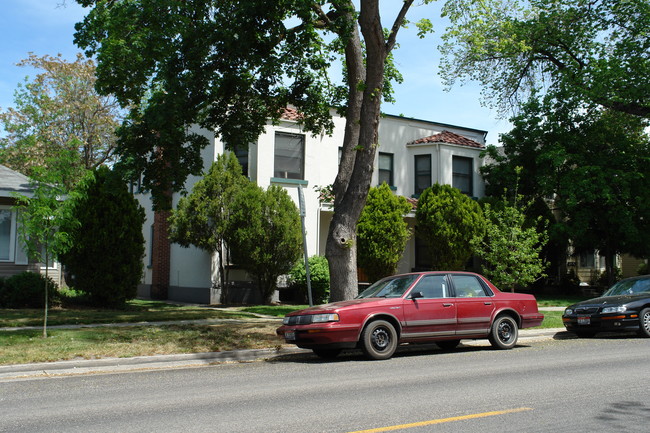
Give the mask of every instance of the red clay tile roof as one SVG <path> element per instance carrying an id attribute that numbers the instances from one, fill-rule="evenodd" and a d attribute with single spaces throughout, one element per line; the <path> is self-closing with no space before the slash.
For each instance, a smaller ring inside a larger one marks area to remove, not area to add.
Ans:
<path id="1" fill-rule="evenodd" d="M 476 148 L 484 148 L 485 146 L 475 141 L 455 133 L 445 130 L 440 133 L 412 141 L 406 144 L 409 145 L 415 144 L 434 143 L 440 143 L 453 144 L 471 147 Z"/>
<path id="2" fill-rule="evenodd" d="M 302 120 L 303 116 L 303 115 L 299 113 L 296 109 L 288 107 L 285 108 L 281 110 L 281 115 L 280 117 L 285 120 L 297 121 Z"/>

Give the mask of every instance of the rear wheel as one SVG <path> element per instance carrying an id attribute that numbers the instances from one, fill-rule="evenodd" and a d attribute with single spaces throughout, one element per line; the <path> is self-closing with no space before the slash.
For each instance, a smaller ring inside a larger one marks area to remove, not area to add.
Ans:
<path id="1" fill-rule="evenodd" d="M 340 353 L 342 349 L 320 348 L 312 348 L 313 352 L 319 357 L 325 359 L 333 359 L 337 357 Z"/>
<path id="2" fill-rule="evenodd" d="M 510 316 L 499 316 L 494 321 L 488 338 L 492 346 L 499 349 L 510 349 L 516 345 L 518 338 L 518 327 L 516 321 Z"/>
<path id="3" fill-rule="evenodd" d="M 650 308 L 645 308 L 640 312 L 639 316 L 640 324 L 640 334 L 645 337 L 650 337 Z"/>
<path id="4" fill-rule="evenodd" d="M 459 345 L 460 341 L 461 340 L 446 340 L 442 341 L 437 341 L 436 344 L 438 347 L 444 350 L 450 350 L 454 349 Z"/>
<path id="5" fill-rule="evenodd" d="M 367 325 L 361 335 L 361 347 L 365 355 L 370 359 L 381 360 L 390 358 L 394 353 L 398 344 L 397 332 L 392 324 L 383 320 L 376 320 Z"/>

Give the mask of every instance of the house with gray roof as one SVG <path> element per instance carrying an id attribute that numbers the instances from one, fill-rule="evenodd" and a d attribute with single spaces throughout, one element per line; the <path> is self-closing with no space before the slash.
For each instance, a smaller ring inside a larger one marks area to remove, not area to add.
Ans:
<path id="1" fill-rule="evenodd" d="M 5 278 L 25 271 L 44 272 L 46 265 L 30 261 L 21 242 L 18 233 L 19 224 L 17 212 L 14 207 L 16 203 L 15 194 L 30 196 L 33 191 L 28 177 L 3 165 L 0 165 L 0 277 Z M 56 263 L 51 263 L 48 273 L 56 278 L 60 273 L 60 266 Z"/>

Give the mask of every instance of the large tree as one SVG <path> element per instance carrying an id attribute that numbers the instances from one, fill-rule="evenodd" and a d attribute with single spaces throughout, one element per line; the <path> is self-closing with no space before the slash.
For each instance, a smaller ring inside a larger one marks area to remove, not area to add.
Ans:
<path id="1" fill-rule="evenodd" d="M 160 191 L 182 188 L 186 175 L 201 170 L 200 151 L 207 141 L 188 129 L 193 123 L 216 131 L 230 147 L 246 146 L 256 140 L 268 120 L 277 121 L 286 105 L 295 105 L 303 115 L 303 127 L 311 132 L 331 131 L 330 107 L 341 107 L 346 123 L 339 171 L 332 188 L 335 194 L 334 215 L 330 226 L 326 250 L 331 272 L 332 300 L 351 298 L 357 293 L 356 262 L 356 224 L 365 203 L 371 180 L 378 140 L 378 125 L 382 98 L 390 97 L 390 80 L 399 76 L 391 65 L 391 53 L 413 0 L 404 0 L 388 30 L 382 25 L 378 0 L 362 0 L 356 3 L 350 0 L 315 1 L 311 0 L 242 0 L 139 0 L 129 1 L 77 0 L 82 6 L 93 7 L 82 23 L 77 24 L 76 43 L 98 59 L 98 89 L 105 93 L 114 93 L 123 105 L 135 106 L 120 131 L 119 153 L 136 169 L 144 172 L 144 183 L 161 199 Z M 334 86 L 328 72 L 338 62 L 343 65 L 343 84 Z M 421 35 L 431 28 L 427 20 L 419 27 Z"/>
<path id="2" fill-rule="evenodd" d="M 72 161 L 66 160 L 74 169 L 65 180 L 69 187 L 84 175 L 85 170 L 91 170 L 102 164 L 112 162 L 116 141 L 115 131 L 121 119 L 121 111 L 115 97 L 99 95 L 95 89 L 95 63 L 79 54 L 74 62 L 68 62 L 59 55 L 55 57 L 46 55 L 41 57 L 32 54 L 26 59 L 21 61 L 18 65 L 43 71 L 32 80 L 27 79 L 15 92 L 15 106 L 0 113 L 0 121 L 5 130 L 5 136 L 0 139 L 0 162 L 29 176 L 33 176 L 35 167 L 43 166 L 47 169 L 57 169 L 58 157 L 63 151 L 73 151 L 76 156 Z"/>
<path id="3" fill-rule="evenodd" d="M 598 109 L 580 110 L 563 102 L 541 102 L 534 100 L 524 106 L 521 114 L 513 119 L 514 127 L 512 131 L 502 136 L 503 147 L 499 153 L 495 147 L 488 150 L 497 161 L 482 170 L 487 183 L 487 191 L 497 194 L 505 190 L 514 191 L 517 177 L 516 168 L 522 167 L 520 190 L 527 198 L 552 199 L 553 208 L 559 219 L 550 227 L 552 238 L 570 238 L 577 249 L 598 249 L 605 258 L 609 281 L 613 278 L 614 256 L 620 253 L 629 253 L 642 257 L 650 256 L 650 228 L 648 216 L 650 212 L 650 178 L 647 174 L 650 161 L 650 138 L 645 130 L 649 123 L 642 118 L 614 111 L 605 111 Z"/>
<path id="4" fill-rule="evenodd" d="M 562 94 L 562 98 L 573 98 L 594 105 L 646 118 L 650 117 L 650 40 L 647 34 L 650 23 L 650 3 L 646 0 L 456 0 L 447 2 L 443 11 L 451 21 L 452 25 L 444 36 L 442 74 L 449 86 L 456 81 L 477 81 L 483 86 L 486 99 L 505 111 L 514 108 L 516 112 L 521 101 L 526 101 L 531 92 L 542 90 L 551 94 Z"/>

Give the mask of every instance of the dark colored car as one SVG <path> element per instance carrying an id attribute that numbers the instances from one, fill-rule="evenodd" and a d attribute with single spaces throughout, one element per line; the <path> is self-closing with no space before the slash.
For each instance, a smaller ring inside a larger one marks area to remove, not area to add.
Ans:
<path id="1" fill-rule="evenodd" d="M 620 281 L 607 290 L 601 297 L 591 299 L 569 306 L 563 314 L 563 323 L 567 330 L 573 332 L 580 337 L 591 337 L 600 332 L 637 331 L 643 336 L 650 337 L 650 275 L 628 278 Z"/>
<path id="2" fill-rule="evenodd" d="M 487 338 L 495 348 L 508 349 L 517 345 L 518 329 L 540 325 L 544 316 L 539 313 L 535 298 L 531 295 L 501 292 L 482 275 L 464 272 L 421 272 L 392 276 L 378 281 L 352 300 L 317 306 L 290 313 L 284 318 L 283 325 L 277 330 L 277 334 L 298 347 L 312 349 L 318 356 L 329 358 L 337 356 L 343 348 L 361 348 L 370 359 L 386 359 L 391 357 L 399 344 L 433 342 L 444 349 L 454 349 L 462 339 L 478 339 Z"/>

